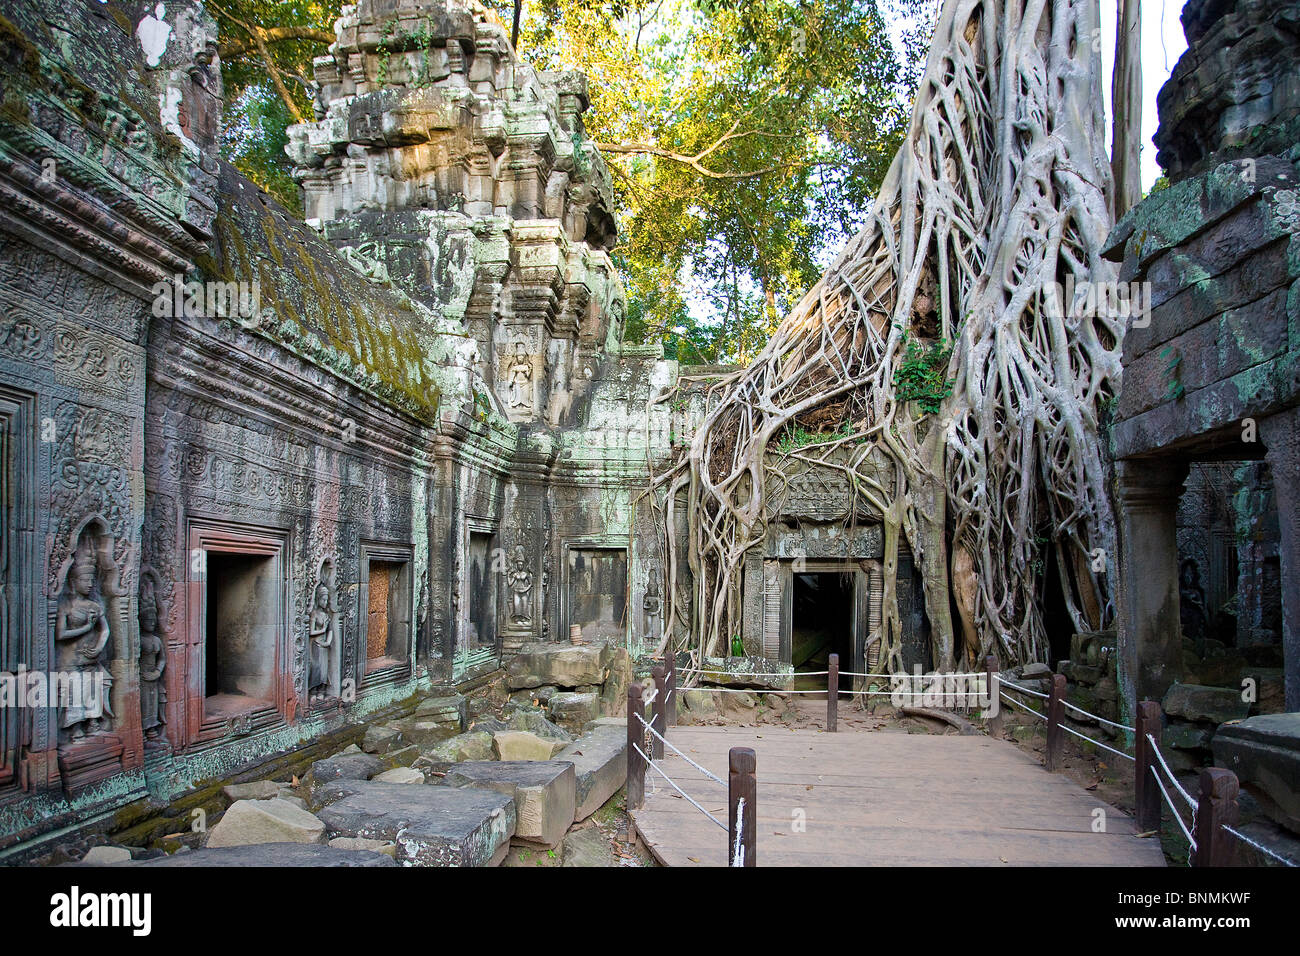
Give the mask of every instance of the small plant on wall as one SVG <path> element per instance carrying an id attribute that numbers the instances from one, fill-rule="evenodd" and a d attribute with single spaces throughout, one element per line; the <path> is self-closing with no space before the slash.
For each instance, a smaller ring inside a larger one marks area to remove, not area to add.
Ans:
<path id="1" fill-rule="evenodd" d="M 943 401 L 951 395 L 954 382 L 946 376 L 954 345 L 943 338 L 925 345 L 906 334 L 903 340 L 905 347 L 903 360 L 895 371 L 893 382 L 897 392 L 896 396 L 899 402 L 914 401 L 924 413 L 934 414 L 939 412 Z"/>

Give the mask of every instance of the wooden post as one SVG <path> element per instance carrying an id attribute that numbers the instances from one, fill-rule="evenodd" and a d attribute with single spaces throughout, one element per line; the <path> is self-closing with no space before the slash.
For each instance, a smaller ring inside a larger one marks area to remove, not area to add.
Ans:
<path id="1" fill-rule="evenodd" d="M 656 692 L 653 703 L 653 713 L 651 723 L 652 728 L 658 735 L 664 735 L 666 731 L 666 714 L 667 680 L 664 666 L 657 666 L 652 669 L 652 675 L 655 685 Z M 655 760 L 661 760 L 664 755 L 663 741 L 658 737 L 651 734 L 651 746 L 650 757 Z"/>
<path id="2" fill-rule="evenodd" d="M 754 749 L 735 747 L 729 750 L 729 819 L 727 856 L 729 865 L 756 866 L 755 834 L 756 830 L 756 755 Z M 737 864 L 737 846 L 740 854 Z M 738 816 L 739 820 L 739 843 L 738 838 Z"/>
<path id="3" fill-rule="evenodd" d="M 642 685 L 638 683 L 630 683 L 628 690 L 627 731 L 627 753 L 626 808 L 630 810 L 640 808 L 644 801 L 644 784 L 645 768 L 643 759 L 635 748 L 642 747 L 645 735 L 639 717 L 644 717 L 644 706 L 642 702 Z"/>
<path id="4" fill-rule="evenodd" d="M 1161 730 L 1161 711 L 1158 702 L 1148 700 L 1139 703 L 1136 714 L 1135 727 L 1135 813 L 1137 829 L 1141 832 L 1159 831 L 1161 812 L 1161 796 L 1154 779 L 1156 757 L 1147 738 L 1148 734 L 1158 741 Z"/>
<path id="5" fill-rule="evenodd" d="M 830 654 L 828 662 L 827 705 L 827 732 L 837 732 L 838 691 L 839 679 L 839 659 L 838 654 Z"/>
<path id="6" fill-rule="evenodd" d="M 1064 702 L 1066 691 L 1066 679 L 1064 675 L 1054 674 L 1051 680 L 1051 687 L 1047 710 L 1047 746 L 1045 764 L 1047 770 L 1054 772 L 1061 766 L 1064 731 L 1062 725 L 1064 718 Z"/>
<path id="7" fill-rule="evenodd" d="M 1001 706 L 1000 683 L 997 676 L 998 672 L 997 660 L 994 656 L 990 655 L 985 658 L 987 692 L 990 702 L 990 714 L 986 724 L 989 734 L 996 737 L 1001 737 L 1003 723 Z"/>
<path id="8" fill-rule="evenodd" d="M 1206 768 L 1201 771 L 1199 779 L 1200 791 L 1194 835 L 1196 846 L 1192 863 L 1198 867 L 1221 867 L 1235 865 L 1237 842 L 1235 837 L 1225 831 L 1222 826 L 1236 826 L 1239 815 L 1238 803 L 1239 783 L 1235 773 L 1223 768 Z"/>
<path id="9" fill-rule="evenodd" d="M 668 683 L 670 694 L 667 704 L 667 726 L 672 727 L 677 727 L 678 703 L 678 671 L 675 652 L 669 647 L 668 652 Z"/>

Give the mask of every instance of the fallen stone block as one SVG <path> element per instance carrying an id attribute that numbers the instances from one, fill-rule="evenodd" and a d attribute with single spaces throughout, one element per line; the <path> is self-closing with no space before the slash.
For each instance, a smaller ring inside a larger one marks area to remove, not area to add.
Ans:
<path id="1" fill-rule="evenodd" d="M 447 721 L 417 717 L 410 717 L 390 725 L 399 729 L 404 741 L 422 748 L 426 748 L 457 735 L 462 732 L 463 726 L 459 721 Z"/>
<path id="2" fill-rule="evenodd" d="M 548 720 L 544 714 L 539 711 L 523 711 L 514 713 L 510 718 L 509 725 L 511 730 L 525 731 L 543 738 L 562 741 L 566 743 L 570 742 L 573 738 L 567 731 Z"/>
<path id="3" fill-rule="evenodd" d="M 703 684 L 726 687 L 745 688 L 787 689 L 790 685 L 793 669 L 790 665 L 760 657 L 747 657 L 704 658 L 698 680 Z"/>
<path id="4" fill-rule="evenodd" d="M 690 689 L 682 692 L 682 699 L 694 718 L 698 720 L 714 719 L 720 715 L 712 693 L 706 690 L 698 689 Z"/>
<path id="5" fill-rule="evenodd" d="M 325 842 L 325 825 L 315 815 L 283 800 L 275 798 L 263 800 L 240 800 L 229 808 L 209 833 L 205 846 L 214 848 L 266 843 L 293 843 L 312 844 Z"/>
<path id="6" fill-rule="evenodd" d="M 250 799 L 254 800 L 275 798 L 279 796 L 283 784 L 268 780 L 247 783 L 231 784 L 223 787 L 222 792 L 232 803 L 241 800 Z"/>
<path id="7" fill-rule="evenodd" d="M 397 728 L 386 725 L 371 725 L 366 730 L 361 747 L 364 752 L 372 754 L 380 754 L 387 753 L 400 747 L 403 742 L 401 731 Z"/>
<path id="8" fill-rule="evenodd" d="M 472 731 L 443 741 L 422 754 L 421 762 L 446 763 L 456 763 L 467 760 L 493 760 L 493 734 L 481 731 Z"/>
<path id="9" fill-rule="evenodd" d="M 462 729 L 467 719 L 467 700 L 463 695 L 455 695 L 427 698 L 418 704 L 412 714 L 413 718 L 437 720 L 443 722 L 454 722 Z"/>
<path id="10" fill-rule="evenodd" d="M 503 859 L 516 828 L 515 801 L 508 794 L 473 788 L 350 782 L 342 785 L 354 791 L 321 810 L 321 818 L 332 836 L 394 841 L 397 846 L 397 860 L 407 866 L 495 866 Z"/>
<path id="11" fill-rule="evenodd" d="M 564 838 L 562 867 L 610 867 L 622 865 L 615 859 L 611 846 L 602 832 L 596 826 L 590 826 L 570 833 Z"/>
<path id="12" fill-rule="evenodd" d="M 551 696 L 548 706 L 551 722 L 573 735 L 581 735 L 587 723 L 600 716 L 600 702 L 597 694 L 566 692 L 562 692 Z"/>
<path id="13" fill-rule="evenodd" d="M 1295 833 L 1300 833 L 1300 712 L 1256 716 L 1239 722 L 1219 726 L 1211 743 L 1216 765 L 1232 770 L 1242 785 L 1260 804 L 1265 813 L 1277 823 Z"/>
<path id="14" fill-rule="evenodd" d="M 132 862 L 129 866 L 170 868 L 183 867 L 372 867 L 397 865 L 392 858 L 377 852 L 349 850 L 322 845 L 286 843 L 266 843 L 253 845 L 199 849 L 146 860 Z"/>
<path id="15" fill-rule="evenodd" d="M 575 789 L 576 795 L 575 820 L 583 820 L 602 806 L 625 784 L 627 772 L 626 755 L 626 727 L 623 723 L 599 724 L 557 754 L 554 760 L 571 762 L 575 769 Z"/>
<path id="16" fill-rule="evenodd" d="M 1249 704 L 1243 701 L 1240 688 L 1220 687 L 1176 683 L 1169 688 L 1162 702 L 1162 708 L 1167 715 L 1193 721 L 1204 721 L 1217 724 L 1230 720 L 1245 718 L 1249 710 Z"/>
<path id="17" fill-rule="evenodd" d="M 604 683 L 606 668 L 604 645 L 526 644 L 507 666 L 506 683 L 511 690 L 540 687 L 548 685 L 567 688 Z"/>
<path id="18" fill-rule="evenodd" d="M 448 771 L 442 782 L 447 787 L 470 787 L 490 790 L 512 797 L 517 813 L 515 838 L 550 847 L 557 846 L 574 820 L 576 793 L 574 766 L 571 762 L 549 761 L 487 761 L 462 763 Z"/>
<path id="19" fill-rule="evenodd" d="M 379 774 L 372 778 L 375 782 L 382 783 L 409 784 L 423 784 L 425 780 L 424 774 L 415 768 L 399 767 Z"/>
<path id="20" fill-rule="evenodd" d="M 493 752 L 498 761 L 542 761 L 550 759 L 567 745 L 567 740 L 560 740 L 543 738 L 526 731 L 503 731 L 492 734 Z"/>
<path id="21" fill-rule="evenodd" d="M 103 845 L 92 847 L 79 862 L 83 865 L 100 866 L 112 865 L 127 862 L 132 859 L 130 850 L 124 847 Z"/>
<path id="22" fill-rule="evenodd" d="M 509 699 L 516 703 L 537 706 L 546 706 L 552 696 L 559 692 L 559 688 L 552 685 L 546 685 L 538 687 L 522 689 L 511 693 Z"/>
<path id="23" fill-rule="evenodd" d="M 320 787 L 329 782 L 344 779 L 368 779 L 386 768 L 379 757 L 358 752 L 353 754 L 343 753 L 314 762 L 304 780 L 308 794 L 312 795 Z"/>

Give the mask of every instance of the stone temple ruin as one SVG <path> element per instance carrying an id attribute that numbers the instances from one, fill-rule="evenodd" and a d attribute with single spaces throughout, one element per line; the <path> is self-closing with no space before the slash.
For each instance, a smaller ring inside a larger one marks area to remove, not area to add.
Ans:
<path id="1" fill-rule="evenodd" d="M 190 811 L 230 803 L 228 825 L 293 834 L 305 863 L 325 855 L 320 819 L 345 849 L 393 840 L 370 825 L 377 801 L 426 838 L 407 848 L 409 863 L 497 863 L 512 834 L 545 846 L 616 791 L 626 685 L 679 622 L 665 621 L 664 560 L 643 493 L 649 475 L 687 442 L 702 401 L 652 405 L 679 377 L 660 349 L 624 342 L 625 297 L 609 255 L 616 233 L 609 171 L 584 129 L 586 77 L 534 70 L 513 53 L 506 30 L 474 0 L 362 0 L 343 8 L 329 53 L 315 60 L 315 119 L 290 128 L 288 151 L 304 194 L 305 219 L 293 217 L 218 156 L 223 92 L 214 21 L 197 0 L 166 3 L 26 0 L 0 18 L 0 673 L 75 675 L 101 692 L 56 707 L 0 708 L 0 855 L 41 860 L 55 834 L 81 825 L 135 846 L 188 827 Z M 1131 211 L 1109 240 L 1126 280 L 1153 283 L 1153 323 L 1125 341 L 1125 385 L 1112 425 L 1122 529 L 1120 631 L 1056 637 L 1052 652 L 1083 702 L 1117 718 L 1141 696 L 1165 700 L 1173 747 L 1189 767 L 1227 761 L 1284 827 L 1300 822 L 1300 731 L 1282 710 L 1300 711 L 1297 587 L 1296 368 L 1300 263 L 1293 58 L 1296 3 L 1191 4 L 1185 17 L 1192 47 L 1161 100 L 1161 141 L 1175 183 Z M 742 643 L 748 668 L 814 667 L 835 652 L 852 672 L 875 667 L 866 639 L 880 622 L 880 516 L 853 513 L 833 471 L 792 472 L 775 522 L 744 563 Z M 919 578 L 904 552 L 899 594 L 906 667 L 931 665 Z M 490 684 L 515 709 L 509 720 L 483 719 L 463 696 Z M 1214 66 L 1226 45 L 1247 36 L 1253 59 L 1234 73 Z M 319 817 L 294 815 L 309 803 L 269 781 L 297 776 Z M 394 788 L 434 768 L 452 787 Z M 1263 689 L 1255 706 L 1233 703 L 1243 676 Z M 514 761 L 549 761 L 517 774 Z"/>

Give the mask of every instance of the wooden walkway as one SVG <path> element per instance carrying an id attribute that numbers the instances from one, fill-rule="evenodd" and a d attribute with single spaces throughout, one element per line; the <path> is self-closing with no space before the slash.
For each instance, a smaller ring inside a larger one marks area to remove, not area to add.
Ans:
<path id="1" fill-rule="evenodd" d="M 668 730 L 667 739 L 698 763 L 726 781 L 728 749 L 747 746 L 756 751 L 758 792 L 757 859 L 758 866 L 890 865 L 895 866 L 1164 866 L 1159 839 L 1137 839 L 1132 819 L 1060 775 L 1050 773 L 1011 743 L 980 736 L 946 736 L 877 732 L 830 733 L 772 727 L 679 727 Z M 632 814 L 638 833 L 659 862 L 672 866 L 725 866 L 726 833 L 680 796 L 653 770 L 647 770 L 645 806 Z M 725 824 L 727 820 L 726 788 L 704 776 L 668 750 L 661 764 L 678 785 Z M 1094 832 L 1095 809 L 1105 811 L 1105 832 Z"/>

